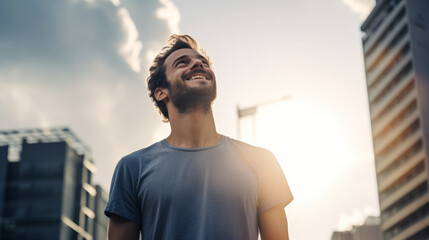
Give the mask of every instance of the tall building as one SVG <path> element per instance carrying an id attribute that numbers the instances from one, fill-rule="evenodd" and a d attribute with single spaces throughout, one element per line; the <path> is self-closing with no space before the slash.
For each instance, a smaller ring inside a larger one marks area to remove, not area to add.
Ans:
<path id="1" fill-rule="evenodd" d="M 351 231 L 334 231 L 332 235 L 331 240 L 383 240 L 382 235 L 380 227 L 380 218 L 378 217 L 373 216 L 369 216 L 362 225 L 353 226 Z"/>
<path id="2" fill-rule="evenodd" d="M 428 174 L 429 126 L 429 0 L 378 0 L 374 8 L 361 27 L 363 34 L 363 46 L 372 132 L 379 200 L 381 215 L 381 228 L 385 239 L 429 239 L 429 207 Z"/>
<path id="3" fill-rule="evenodd" d="M 91 240 L 106 239 L 107 220 L 102 210 L 107 202 L 107 194 L 98 186 L 92 185 L 92 177 L 96 170 L 91 158 L 90 150 L 67 128 L 52 128 L 50 129 L 35 129 L 0 131 L 0 240 L 25 239 L 54 239 L 69 240 L 84 239 Z"/>

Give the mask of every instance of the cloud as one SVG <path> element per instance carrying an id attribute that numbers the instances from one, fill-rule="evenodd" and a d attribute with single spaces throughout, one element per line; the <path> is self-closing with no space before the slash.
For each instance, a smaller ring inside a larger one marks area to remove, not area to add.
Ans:
<path id="1" fill-rule="evenodd" d="M 342 0 L 343 3 L 349 7 L 354 12 L 360 15 L 360 17 L 362 20 L 366 18 L 373 8 L 375 4 L 374 0 Z"/>
<path id="2" fill-rule="evenodd" d="M 99 172 L 94 180 L 108 187 L 111 177 L 112 169 L 121 156 L 151 143 L 151 137 L 157 125 L 162 123 L 147 94 L 147 90 L 142 81 L 141 62 L 146 60 L 146 56 L 142 54 L 143 43 L 163 39 L 168 33 L 165 22 L 153 15 L 160 5 L 158 0 L 144 1 L 96 0 L 92 1 L 80 0 L 58 1 L 42 0 L 37 2 L 29 1 L 0 1 L 0 125 L 2 129 L 60 126 L 68 126 L 86 143 L 91 147 Z"/>
<path id="3" fill-rule="evenodd" d="M 180 13 L 178 9 L 171 0 L 159 0 L 159 1 L 163 6 L 157 9 L 156 14 L 157 18 L 163 20 L 167 21 L 167 24 L 170 30 L 171 34 L 176 34 L 180 33 L 179 25 L 180 19 Z"/>
<path id="4" fill-rule="evenodd" d="M 83 0 L 86 2 L 91 5 L 94 5 L 96 0 Z"/>
<path id="5" fill-rule="evenodd" d="M 118 7 L 120 4 L 120 0 L 109 0 L 111 1 L 113 5 Z"/>
<path id="6" fill-rule="evenodd" d="M 118 52 L 118 48 L 124 44 L 130 35 L 128 30 L 124 29 L 122 21 L 118 13 L 120 9 L 107 1 L 96 1 L 93 5 L 85 1 L 42 1 L 36 3 L 30 2 L 0 1 L 0 71 L 16 66 L 30 68 L 37 72 L 61 72 L 65 71 L 69 74 L 83 73 L 91 69 L 93 65 L 97 65 L 101 62 L 107 65 L 112 65 L 125 73 L 129 72 L 135 74 L 124 59 Z M 57 80 L 53 81 L 48 78 L 44 81 L 60 82 Z M 127 57 L 131 59 L 132 54 L 128 54 Z M 77 77 L 74 81 L 80 81 Z"/>
<path id="7" fill-rule="evenodd" d="M 362 210 L 356 209 L 352 210 L 354 211 L 350 214 L 341 213 L 339 221 L 337 225 L 337 231 L 349 231 L 353 228 L 351 227 L 358 225 L 362 225 L 367 217 L 370 216 L 376 216 L 380 214 L 370 207 L 367 207 Z"/>
<path id="8" fill-rule="evenodd" d="M 100 126 L 106 128 L 114 128 L 113 120 L 116 118 L 115 113 L 120 105 L 123 104 L 124 99 L 127 99 L 127 93 L 130 93 L 131 91 L 124 83 L 120 82 L 108 84 L 105 84 L 97 82 L 89 82 L 86 87 L 88 96 L 90 107 L 92 110 L 94 120 L 97 121 Z"/>
<path id="9" fill-rule="evenodd" d="M 0 108 L 2 109 L 12 106 L 14 110 L 8 113 L 12 115 L 10 117 L 16 121 L 24 121 L 28 118 L 32 118 L 33 122 L 38 126 L 45 127 L 51 125 L 43 111 L 35 111 L 34 98 L 31 97 L 32 93 L 32 89 L 27 86 L 23 85 L 7 83 L 2 83 L 3 86 L 0 91 Z M 4 108 L 3 107 L 1 103 L 4 103 Z"/>
<path id="10" fill-rule="evenodd" d="M 69 126 L 93 151 L 94 159 L 99 170 L 95 180 L 107 186 L 110 181 L 112 170 L 116 162 L 123 155 L 148 144 L 151 140 L 155 126 L 161 122 L 159 117 L 153 109 L 153 105 L 145 93 L 146 89 L 136 77 L 128 76 L 117 70 L 114 65 L 101 64 L 97 68 L 91 69 L 86 72 L 73 75 L 66 72 L 62 72 L 56 75 L 51 72 L 36 72 L 32 69 L 18 68 L 0 71 L 0 122 L 0 126 L 4 129 L 61 126 Z M 53 84 L 44 81 L 48 78 L 54 79 L 62 83 Z M 22 81 L 23 78 L 31 78 L 31 81 Z M 75 82 L 75 77 L 81 80 Z"/>
<path id="11" fill-rule="evenodd" d="M 139 41 L 139 33 L 134 22 L 131 17 L 127 9 L 122 6 L 118 11 L 118 15 L 120 19 L 122 26 L 124 32 L 125 38 L 122 44 L 119 48 L 119 53 L 129 65 L 133 71 L 137 72 L 137 73 L 141 71 L 141 65 L 140 54 L 143 46 L 141 41 Z"/>
<path id="12" fill-rule="evenodd" d="M 163 20 L 167 22 L 168 29 L 170 34 L 179 34 L 180 32 L 179 24 L 180 20 L 180 12 L 178 8 L 174 4 L 171 0 L 159 0 L 162 6 L 156 9 L 156 16 L 159 20 Z M 145 61 L 149 67 L 152 63 L 152 62 L 162 48 L 164 44 L 157 39 L 156 41 L 148 41 L 146 47 L 147 47 L 145 55 Z M 148 67 L 143 75 L 149 75 Z"/>
<path id="13" fill-rule="evenodd" d="M 146 60 L 150 63 L 154 60 L 157 55 L 158 55 L 159 51 L 152 49 L 148 49 L 146 53 Z"/>

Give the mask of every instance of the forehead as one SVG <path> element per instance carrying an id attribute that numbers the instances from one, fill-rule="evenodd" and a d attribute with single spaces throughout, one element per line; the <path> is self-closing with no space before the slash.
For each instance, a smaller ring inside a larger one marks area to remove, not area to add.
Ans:
<path id="1" fill-rule="evenodd" d="M 184 56 L 195 57 L 203 57 L 201 54 L 194 50 L 189 48 L 183 48 L 175 51 L 168 56 L 165 61 L 165 64 L 167 67 L 172 65 L 174 61 L 180 57 Z"/>

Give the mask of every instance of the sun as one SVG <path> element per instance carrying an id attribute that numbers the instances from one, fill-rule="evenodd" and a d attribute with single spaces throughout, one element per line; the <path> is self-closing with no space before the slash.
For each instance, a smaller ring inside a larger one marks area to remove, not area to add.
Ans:
<path id="1" fill-rule="evenodd" d="M 286 176 L 295 198 L 313 199 L 324 195 L 335 182 L 341 178 L 341 174 L 356 161 L 353 147 L 345 128 L 344 119 L 327 105 L 308 99 L 295 97 L 292 99 L 260 107 L 253 119 L 247 120 L 247 126 L 243 126 L 243 133 L 247 133 L 246 140 L 272 151 L 278 160 Z"/>

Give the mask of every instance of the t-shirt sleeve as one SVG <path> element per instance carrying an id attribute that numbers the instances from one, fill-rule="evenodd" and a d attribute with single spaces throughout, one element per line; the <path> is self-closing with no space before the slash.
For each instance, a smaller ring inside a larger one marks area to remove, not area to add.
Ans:
<path id="1" fill-rule="evenodd" d="M 140 212 L 139 210 L 138 199 L 135 186 L 136 186 L 136 181 L 138 174 L 138 166 L 134 166 L 136 161 L 132 161 L 131 159 L 122 158 L 119 162 L 116 167 L 113 175 L 110 189 L 109 198 L 107 205 L 105 209 L 105 215 L 109 217 L 113 214 L 115 214 L 134 222 L 139 223 L 139 219 Z"/>
<path id="2" fill-rule="evenodd" d="M 262 155 L 258 162 L 259 162 L 258 170 L 260 185 L 260 191 L 258 209 L 258 214 L 260 214 L 271 208 L 275 206 L 280 206 L 285 207 L 293 200 L 293 196 L 290 190 L 288 183 L 282 170 L 276 159 L 272 153 L 267 150 L 265 150 Z"/>

